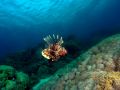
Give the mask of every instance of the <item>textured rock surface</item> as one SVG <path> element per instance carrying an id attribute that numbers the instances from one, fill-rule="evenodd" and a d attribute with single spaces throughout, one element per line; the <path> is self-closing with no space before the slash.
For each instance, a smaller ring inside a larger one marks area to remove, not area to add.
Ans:
<path id="1" fill-rule="evenodd" d="M 74 61 L 60 70 L 54 75 L 46 80 L 44 83 L 40 81 L 41 82 L 37 85 L 33 87 L 33 90 L 120 90 L 120 64 L 119 66 L 120 58 L 120 35 L 115 35 L 104 40 L 100 43 L 97 45 L 93 47 L 85 53 L 79 57 Z"/>
<path id="2" fill-rule="evenodd" d="M 29 84 L 29 79 L 28 75 L 24 74 L 26 73 L 21 72 L 17 72 L 13 67 L 5 65 L 0 65 L 0 90 L 29 90 L 27 88 Z"/>

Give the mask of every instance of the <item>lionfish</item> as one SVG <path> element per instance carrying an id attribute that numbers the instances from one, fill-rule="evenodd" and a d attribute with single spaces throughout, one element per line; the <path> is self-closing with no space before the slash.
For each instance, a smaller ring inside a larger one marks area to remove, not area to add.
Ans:
<path id="1" fill-rule="evenodd" d="M 52 61 L 56 61 L 61 57 L 65 56 L 67 54 L 67 50 L 63 47 L 62 46 L 63 42 L 63 38 L 61 37 L 58 36 L 60 35 L 56 35 L 55 37 L 54 33 L 51 37 L 50 35 L 44 38 L 44 40 L 47 44 L 47 47 L 46 48 L 41 51 L 43 52 L 41 52 L 43 57 L 47 59 Z"/>

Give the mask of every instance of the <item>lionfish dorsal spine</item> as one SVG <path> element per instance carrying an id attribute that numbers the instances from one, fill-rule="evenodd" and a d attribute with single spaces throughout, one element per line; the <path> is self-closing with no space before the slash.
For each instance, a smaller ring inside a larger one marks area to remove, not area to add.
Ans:
<path id="1" fill-rule="evenodd" d="M 55 35 L 53 33 L 53 39 L 55 39 Z"/>
<path id="2" fill-rule="evenodd" d="M 59 40 L 59 35 L 57 35 L 57 40 Z"/>
<path id="3" fill-rule="evenodd" d="M 62 36 L 59 40 L 58 44 L 61 45 L 63 44 L 63 41 Z"/>
<path id="4" fill-rule="evenodd" d="M 61 36 L 60 38 L 59 35 L 56 35 L 55 37 L 54 33 L 52 36 L 48 35 L 48 36 L 44 38 L 44 40 L 48 45 L 58 43 L 59 45 L 63 44 L 63 40 Z"/>
<path id="5" fill-rule="evenodd" d="M 48 38 L 44 38 L 44 41 L 48 44 L 49 44 L 48 40 L 46 39 Z"/>

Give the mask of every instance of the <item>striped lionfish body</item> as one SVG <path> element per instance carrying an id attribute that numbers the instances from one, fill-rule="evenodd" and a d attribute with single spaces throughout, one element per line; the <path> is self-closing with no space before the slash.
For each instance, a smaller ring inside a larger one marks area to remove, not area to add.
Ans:
<path id="1" fill-rule="evenodd" d="M 63 41 L 62 37 L 57 36 L 59 35 L 55 36 L 53 33 L 53 36 L 50 36 L 50 35 L 44 38 L 44 40 L 47 44 L 47 49 L 46 47 L 43 51 L 42 49 L 42 56 L 49 60 L 56 61 L 61 57 L 66 55 L 67 54 L 67 50 L 63 47 L 62 48 Z"/>

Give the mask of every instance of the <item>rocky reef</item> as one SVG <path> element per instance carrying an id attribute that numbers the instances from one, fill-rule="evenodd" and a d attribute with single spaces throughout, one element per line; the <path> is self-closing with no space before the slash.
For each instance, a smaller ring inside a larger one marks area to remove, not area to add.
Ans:
<path id="1" fill-rule="evenodd" d="M 99 43 L 87 51 L 86 50 L 88 48 L 87 45 L 81 45 L 80 40 L 77 39 L 71 36 L 66 39 L 67 42 L 64 43 L 64 45 L 68 51 L 68 55 L 62 58 L 61 58 L 56 62 L 54 62 L 50 64 L 48 62 L 45 58 L 41 56 L 41 52 L 40 47 L 44 46 L 43 45 L 42 43 L 36 47 L 20 52 L 10 55 L 9 56 L 5 58 L 4 62 L 0 62 L 1 66 L 0 67 L 0 89 L 3 90 L 55 90 L 120 90 L 120 34 L 116 35 L 115 35 L 103 40 Z M 84 48 L 82 47 L 86 48 L 85 50 L 81 49 Z"/>
<path id="2" fill-rule="evenodd" d="M 10 66 L 4 65 L 0 65 L 0 90 L 28 90 L 29 84 L 29 76 L 26 74 L 25 73 L 16 71 L 15 68 L 14 68 Z"/>
<path id="3" fill-rule="evenodd" d="M 80 53 L 81 49 L 79 40 L 73 36 L 69 36 L 66 40 L 67 42 L 64 43 L 65 48 L 67 48 L 68 52 L 67 56 L 61 58 L 56 62 L 51 62 L 53 63 L 49 64 L 48 60 L 45 59 L 41 54 L 41 49 L 39 48 L 44 47 L 43 44 L 45 43 L 41 43 L 37 46 L 32 48 L 30 48 L 24 51 L 20 52 L 14 53 L 5 58 L 4 62 L 0 62 L 1 65 L 6 65 L 13 66 L 16 70 L 25 72 L 25 73 L 29 75 L 30 79 L 30 87 L 31 89 L 33 85 L 39 82 L 39 80 L 44 79 L 51 76 L 58 70 L 66 65 L 75 59 L 81 52 Z M 74 43 L 71 43 L 72 42 Z"/>
<path id="4" fill-rule="evenodd" d="M 65 66 L 59 70 L 53 75 L 47 78 L 43 79 L 40 80 L 38 84 L 36 84 L 33 88 L 33 90 L 120 90 L 120 34 L 118 34 L 110 37 L 102 41 L 95 46 L 94 46 L 86 52 L 78 57 L 77 59 L 73 61 L 69 64 Z"/>

